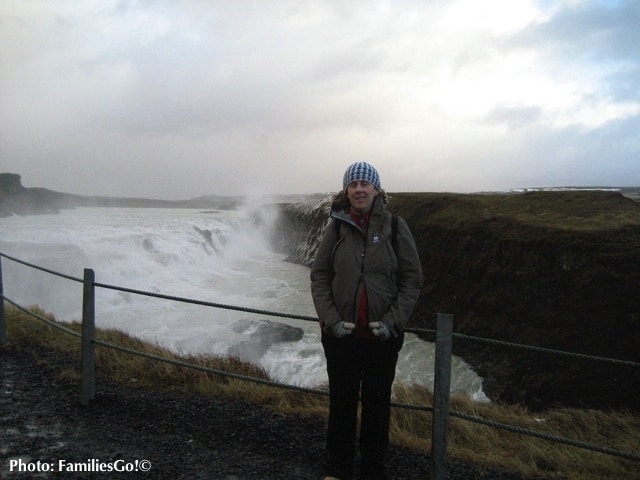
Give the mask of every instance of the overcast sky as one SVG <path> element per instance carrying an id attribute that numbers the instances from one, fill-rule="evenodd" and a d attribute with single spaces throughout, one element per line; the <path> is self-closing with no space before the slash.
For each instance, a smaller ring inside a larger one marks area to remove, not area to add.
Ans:
<path id="1" fill-rule="evenodd" d="M 0 172 L 19 173 L 25 187 L 44 187 L 68 193 L 179 199 L 215 194 L 335 192 L 340 189 L 343 172 L 354 161 L 368 161 L 377 167 L 386 191 L 481 191 L 544 186 L 640 185 L 640 0 L 263 0 L 136 0 L 1 0 L 0 5 Z"/>

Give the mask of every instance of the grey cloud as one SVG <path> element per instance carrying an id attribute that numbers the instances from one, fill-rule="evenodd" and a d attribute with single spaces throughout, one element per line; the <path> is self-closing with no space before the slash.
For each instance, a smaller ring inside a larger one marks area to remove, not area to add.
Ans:
<path id="1" fill-rule="evenodd" d="M 537 106 L 522 106 L 518 107 L 512 106 L 499 106 L 495 108 L 484 118 L 491 123 L 503 124 L 516 129 L 526 127 L 539 121 L 542 115 L 542 109 Z"/>
<path id="2" fill-rule="evenodd" d="M 640 102 L 640 67 L 635 63 L 629 63 L 623 68 L 610 74 L 606 78 L 608 86 L 607 91 L 613 100 L 620 102 Z"/>
<path id="3" fill-rule="evenodd" d="M 575 126 L 553 129 L 546 126 L 539 126 L 522 132 L 526 137 L 527 150 L 522 153 L 526 158 L 525 163 L 536 167 L 525 175 L 535 183 L 529 186 L 556 185 L 587 185 L 636 186 L 640 177 L 640 163 L 637 159 L 637 153 L 640 149 L 640 114 L 626 118 L 610 121 L 597 128 L 589 130 Z"/>
<path id="4" fill-rule="evenodd" d="M 633 81 L 637 87 L 637 80 L 640 75 L 638 60 L 640 56 L 640 3 L 635 0 L 621 0 L 617 2 L 601 2 L 589 1 L 561 7 L 547 22 L 533 23 L 508 41 L 510 45 L 534 49 L 548 57 L 549 68 L 562 68 L 567 65 L 584 65 L 587 70 L 589 65 L 597 64 L 599 68 L 609 72 L 605 77 L 606 84 L 606 94 L 618 101 L 638 101 L 640 97 L 640 89 L 633 87 Z"/>
<path id="5" fill-rule="evenodd" d="M 541 23 L 532 23 L 513 39 L 526 46 L 544 47 L 560 56 L 569 55 L 577 60 L 586 59 L 601 61 L 611 61 L 637 59 L 640 54 L 640 44 L 638 30 L 638 22 L 640 18 L 640 4 L 634 0 L 623 0 L 609 3 L 588 1 L 561 7 L 548 21 Z"/>

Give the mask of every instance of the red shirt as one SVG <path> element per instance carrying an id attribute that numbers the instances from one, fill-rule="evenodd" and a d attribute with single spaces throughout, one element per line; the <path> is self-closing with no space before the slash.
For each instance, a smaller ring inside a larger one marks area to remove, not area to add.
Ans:
<path id="1" fill-rule="evenodd" d="M 375 337 L 372 332 L 368 327 L 369 322 L 368 315 L 368 304 L 366 286 L 363 285 L 363 288 L 356 316 L 356 326 L 355 335 L 356 337 L 372 339 Z M 366 213 L 362 216 L 352 208 L 350 210 L 351 217 L 355 223 L 359 225 L 366 238 L 370 217 L 370 212 Z"/>

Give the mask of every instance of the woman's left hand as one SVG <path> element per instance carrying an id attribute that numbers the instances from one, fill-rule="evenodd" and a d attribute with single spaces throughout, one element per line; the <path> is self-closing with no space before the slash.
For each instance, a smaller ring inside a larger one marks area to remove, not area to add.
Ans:
<path id="1" fill-rule="evenodd" d="M 391 331 L 389 327 L 386 323 L 382 322 L 370 322 L 369 327 L 374 335 L 380 339 L 385 340 L 389 339 L 391 335 Z"/>

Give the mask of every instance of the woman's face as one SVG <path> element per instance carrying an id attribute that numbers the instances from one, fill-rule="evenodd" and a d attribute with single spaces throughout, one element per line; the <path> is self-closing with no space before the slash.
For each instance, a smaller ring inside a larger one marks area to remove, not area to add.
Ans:
<path id="1" fill-rule="evenodd" d="M 351 205 L 358 213 L 363 214 L 371 210 L 375 198 L 379 193 L 379 192 L 374 185 L 366 181 L 361 180 L 352 182 L 348 185 L 346 193 Z"/>

